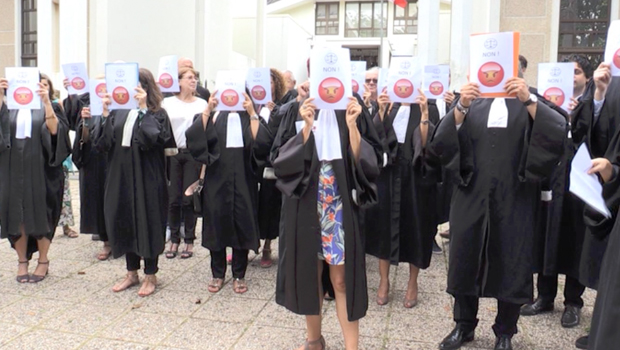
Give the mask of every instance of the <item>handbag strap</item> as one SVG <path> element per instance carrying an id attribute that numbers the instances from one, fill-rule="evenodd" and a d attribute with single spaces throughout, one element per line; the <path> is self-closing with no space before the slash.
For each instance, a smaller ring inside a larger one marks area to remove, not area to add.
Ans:
<path id="1" fill-rule="evenodd" d="M 204 181 L 206 170 L 206 165 L 203 164 L 201 168 L 200 176 L 199 178 L 199 182 L 201 185 L 205 182 Z"/>

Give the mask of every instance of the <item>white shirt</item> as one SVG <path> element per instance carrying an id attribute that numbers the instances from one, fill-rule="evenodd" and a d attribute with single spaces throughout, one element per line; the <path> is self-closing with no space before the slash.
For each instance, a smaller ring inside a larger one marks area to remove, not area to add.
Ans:
<path id="1" fill-rule="evenodd" d="M 164 99 L 162 103 L 162 106 L 168 114 L 176 143 L 179 149 L 184 149 L 187 147 L 186 142 L 185 132 L 192 124 L 194 120 L 194 116 L 199 113 L 201 113 L 207 108 L 207 102 L 201 98 L 197 98 L 192 102 L 186 102 L 182 101 L 176 96 L 172 96 Z"/>

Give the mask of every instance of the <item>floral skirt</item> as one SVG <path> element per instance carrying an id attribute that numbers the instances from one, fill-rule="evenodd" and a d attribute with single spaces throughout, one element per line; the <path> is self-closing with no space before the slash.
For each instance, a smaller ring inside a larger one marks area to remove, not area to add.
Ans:
<path id="1" fill-rule="evenodd" d="M 319 175 L 317 206 L 321 229 L 322 243 L 322 250 L 319 254 L 319 258 L 326 261 L 330 265 L 343 265 L 345 261 L 345 248 L 343 222 L 342 199 L 339 193 L 338 185 L 335 178 L 335 174 L 331 162 L 322 162 Z"/>
<path id="2" fill-rule="evenodd" d="M 69 178 L 69 171 L 67 167 L 63 165 L 63 170 L 65 177 L 64 186 L 63 199 L 61 213 L 59 222 L 57 226 L 74 226 L 74 219 L 72 210 L 71 197 Z"/>

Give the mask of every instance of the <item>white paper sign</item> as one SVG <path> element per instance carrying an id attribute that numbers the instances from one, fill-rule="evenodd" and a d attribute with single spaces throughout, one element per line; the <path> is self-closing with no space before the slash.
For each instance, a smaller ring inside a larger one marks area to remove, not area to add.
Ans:
<path id="1" fill-rule="evenodd" d="M 610 64 L 611 68 L 612 76 L 620 76 L 620 20 L 613 20 L 610 25 L 607 36 L 606 43 L 604 59 L 605 62 Z"/>
<path id="2" fill-rule="evenodd" d="M 567 62 L 565 63 L 540 63 L 538 67 L 538 90 L 547 100 L 568 111 L 571 98 L 573 96 L 574 74 L 575 64 L 572 62 Z"/>
<path id="3" fill-rule="evenodd" d="M 363 96 L 365 89 L 366 66 L 366 61 L 352 61 L 351 64 L 352 88 L 353 92 Z"/>
<path id="4" fill-rule="evenodd" d="M 379 95 L 385 91 L 387 91 L 387 87 L 389 75 L 389 69 L 385 68 L 379 68 L 378 80 L 377 85 L 377 91 L 378 95 Z"/>
<path id="5" fill-rule="evenodd" d="M 319 47 L 315 47 L 312 51 L 310 61 L 310 97 L 314 99 L 313 103 L 320 109 L 345 110 L 352 94 L 351 74 L 351 70 L 349 49 L 329 47 L 331 48 Z"/>
<path id="6" fill-rule="evenodd" d="M 241 122 L 239 113 L 229 113 L 228 116 L 227 126 L 226 145 L 227 148 L 241 148 L 244 146 L 242 128 Z"/>
<path id="7" fill-rule="evenodd" d="M 485 34 L 471 35 L 470 40 L 470 81 L 478 84 L 482 97 L 509 97 L 505 92 L 504 87 L 505 83 L 508 79 L 518 75 L 518 47 L 519 33 L 513 32 L 506 32 L 502 33 Z"/>
<path id="8" fill-rule="evenodd" d="M 387 92 L 392 102 L 411 103 L 415 103 L 416 98 L 420 95 L 418 89 L 421 89 L 421 71 L 416 58 L 412 57 L 392 57 L 387 84 Z"/>
<path id="9" fill-rule="evenodd" d="M 610 218 L 611 214 L 605 203 L 602 193 L 602 187 L 596 175 L 592 174 L 587 174 L 588 170 L 592 167 L 592 161 L 585 143 L 579 147 L 579 148 L 575 155 L 571 164 L 570 181 L 570 192 L 574 194 L 581 199 L 587 204 L 606 217 Z"/>
<path id="10" fill-rule="evenodd" d="M 161 57 L 159 63 L 158 76 L 157 80 L 161 91 L 164 92 L 178 92 L 180 91 L 178 75 L 178 59 L 176 55 L 167 56 Z"/>
<path id="11" fill-rule="evenodd" d="M 449 90 L 450 69 L 448 65 L 428 65 L 424 67 L 424 88 L 423 90 L 427 98 L 432 99 L 442 99 L 445 92 Z"/>
<path id="12" fill-rule="evenodd" d="M 250 68 L 248 72 L 246 80 L 247 87 L 253 100 L 257 104 L 265 105 L 269 102 L 272 102 L 270 70 L 269 68 Z"/>
<path id="13" fill-rule="evenodd" d="M 92 116 L 103 115 L 103 104 L 102 99 L 107 91 L 106 87 L 105 80 L 101 79 L 89 79 L 89 90 L 90 108 L 90 112 Z"/>
<path id="14" fill-rule="evenodd" d="M 69 80 L 68 93 L 72 95 L 75 94 L 82 94 L 88 92 L 89 87 L 88 84 L 89 79 L 85 63 L 81 62 L 82 63 L 75 63 L 63 64 L 62 67 L 65 78 Z"/>
<path id="15" fill-rule="evenodd" d="M 111 96 L 111 103 L 109 107 L 110 110 L 125 109 L 134 109 L 138 107 L 137 101 L 135 98 L 136 92 L 135 88 L 139 86 L 139 69 L 137 63 L 106 63 L 105 68 L 105 78 L 107 90 Z"/>
<path id="16" fill-rule="evenodd" d="M 7 109 L 41 109 L 41 100 L 39 96 L 36 92 L 39 88 L 39 72 L 38 68 L 26 67 L 7 67 L 5 70 L 5 75 L 9 85 L 8 89 L 5 94 L 7 101 Z"/>
<path id="17" fill-rule="evenodd" d="M 216 86 L 217 92 L 215 97 L 217 98 L 219 102 L 216 109 L 223 111 L 242 111 L 243 107 L 245 88 L 246 71 L 236 70 L 230 70 L 228 71 L 218 71 L 216 77 Z"/>

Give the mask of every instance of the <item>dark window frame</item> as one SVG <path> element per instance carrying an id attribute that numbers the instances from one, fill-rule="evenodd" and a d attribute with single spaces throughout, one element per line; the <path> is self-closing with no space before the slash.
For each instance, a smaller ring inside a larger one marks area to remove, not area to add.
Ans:
<path id="1" fill-rule="evenodd" d="M 410 0 L 407 5 L 404 9 L 404 16 L 397 16 L 398 6 L 394 5 L 393 32 L 394 35 L 418 35 L 418 19 L 419 9 L 417 8 L 418 4 L 418 0 Z M 409 10 L 412 5 L 416 5 L 416 12 L 415 16 L 409 14 Z M 404 27 L 404 32 L 397 31 L 397 28 L 401 28 L 399 27 Z M 407 23 L 412 20 L 412 25 Z M 409 28 L 412 28 L 410 33 Z"/>
<path id="2" fill-rule="evenodd" d="M 349 27 L 346 18 L 345 19 L 345 37 L 350 38 L 362 37 L 365 38 L 377 38 L 381 37 L 381 30 L 380 26 L 375 27 L 375 16 L 379 16 L 380 19 L 381 1 L 349 1 L 345 3 L 345 17 L 346 15 L 346 10 L 349 5 L 357 5 L 358 23 L 358 27 Z M 362 27 L 361 20 L 362 4 L 370 4 L 372 9 L 371 20 L 371 27 Z M 388 10 L 387 1 L 383 3 L 385 8 L 384 13 L 383 30 L 383 36 L 386 37 L 387 35 Z M 360 35 L 362 31 L 369 31 L 372 35 Z M 378 6 L 379 13 L 374 12 Z M 355 36 L 351 34 L 356 33 Z"/>
<path id="3" fill-rule="evenodd" d="M 315 35 L 339 35 L 340 6 L 340 2 L 317 2 L 315 8 Z M 325 18 L 319 18 L 319 10 L 320 6 L 325 6 Z M 335 19 L 330 17 L 330 11 L 333 7 L 336 9 L 336 14 Z M 335 33 L 333 31 L 335 27 Z M 331 28 L 332 32 L 329 32 Z"/>
<path id="4" fill-rule="evenodd" d="M 30 23 L 31 13 L 35 13 L 35 22 L 37 17 L 37 0 L 21 0 L 21 66 L 26 67 L 36 67 L 38 64 L 38 59 L 37 55 L 38 49 L 38 35 L 37 37 L 38 28 L 36 22 L 34 24 L 35 31 L 31 31 L 32 23 Z"/>

